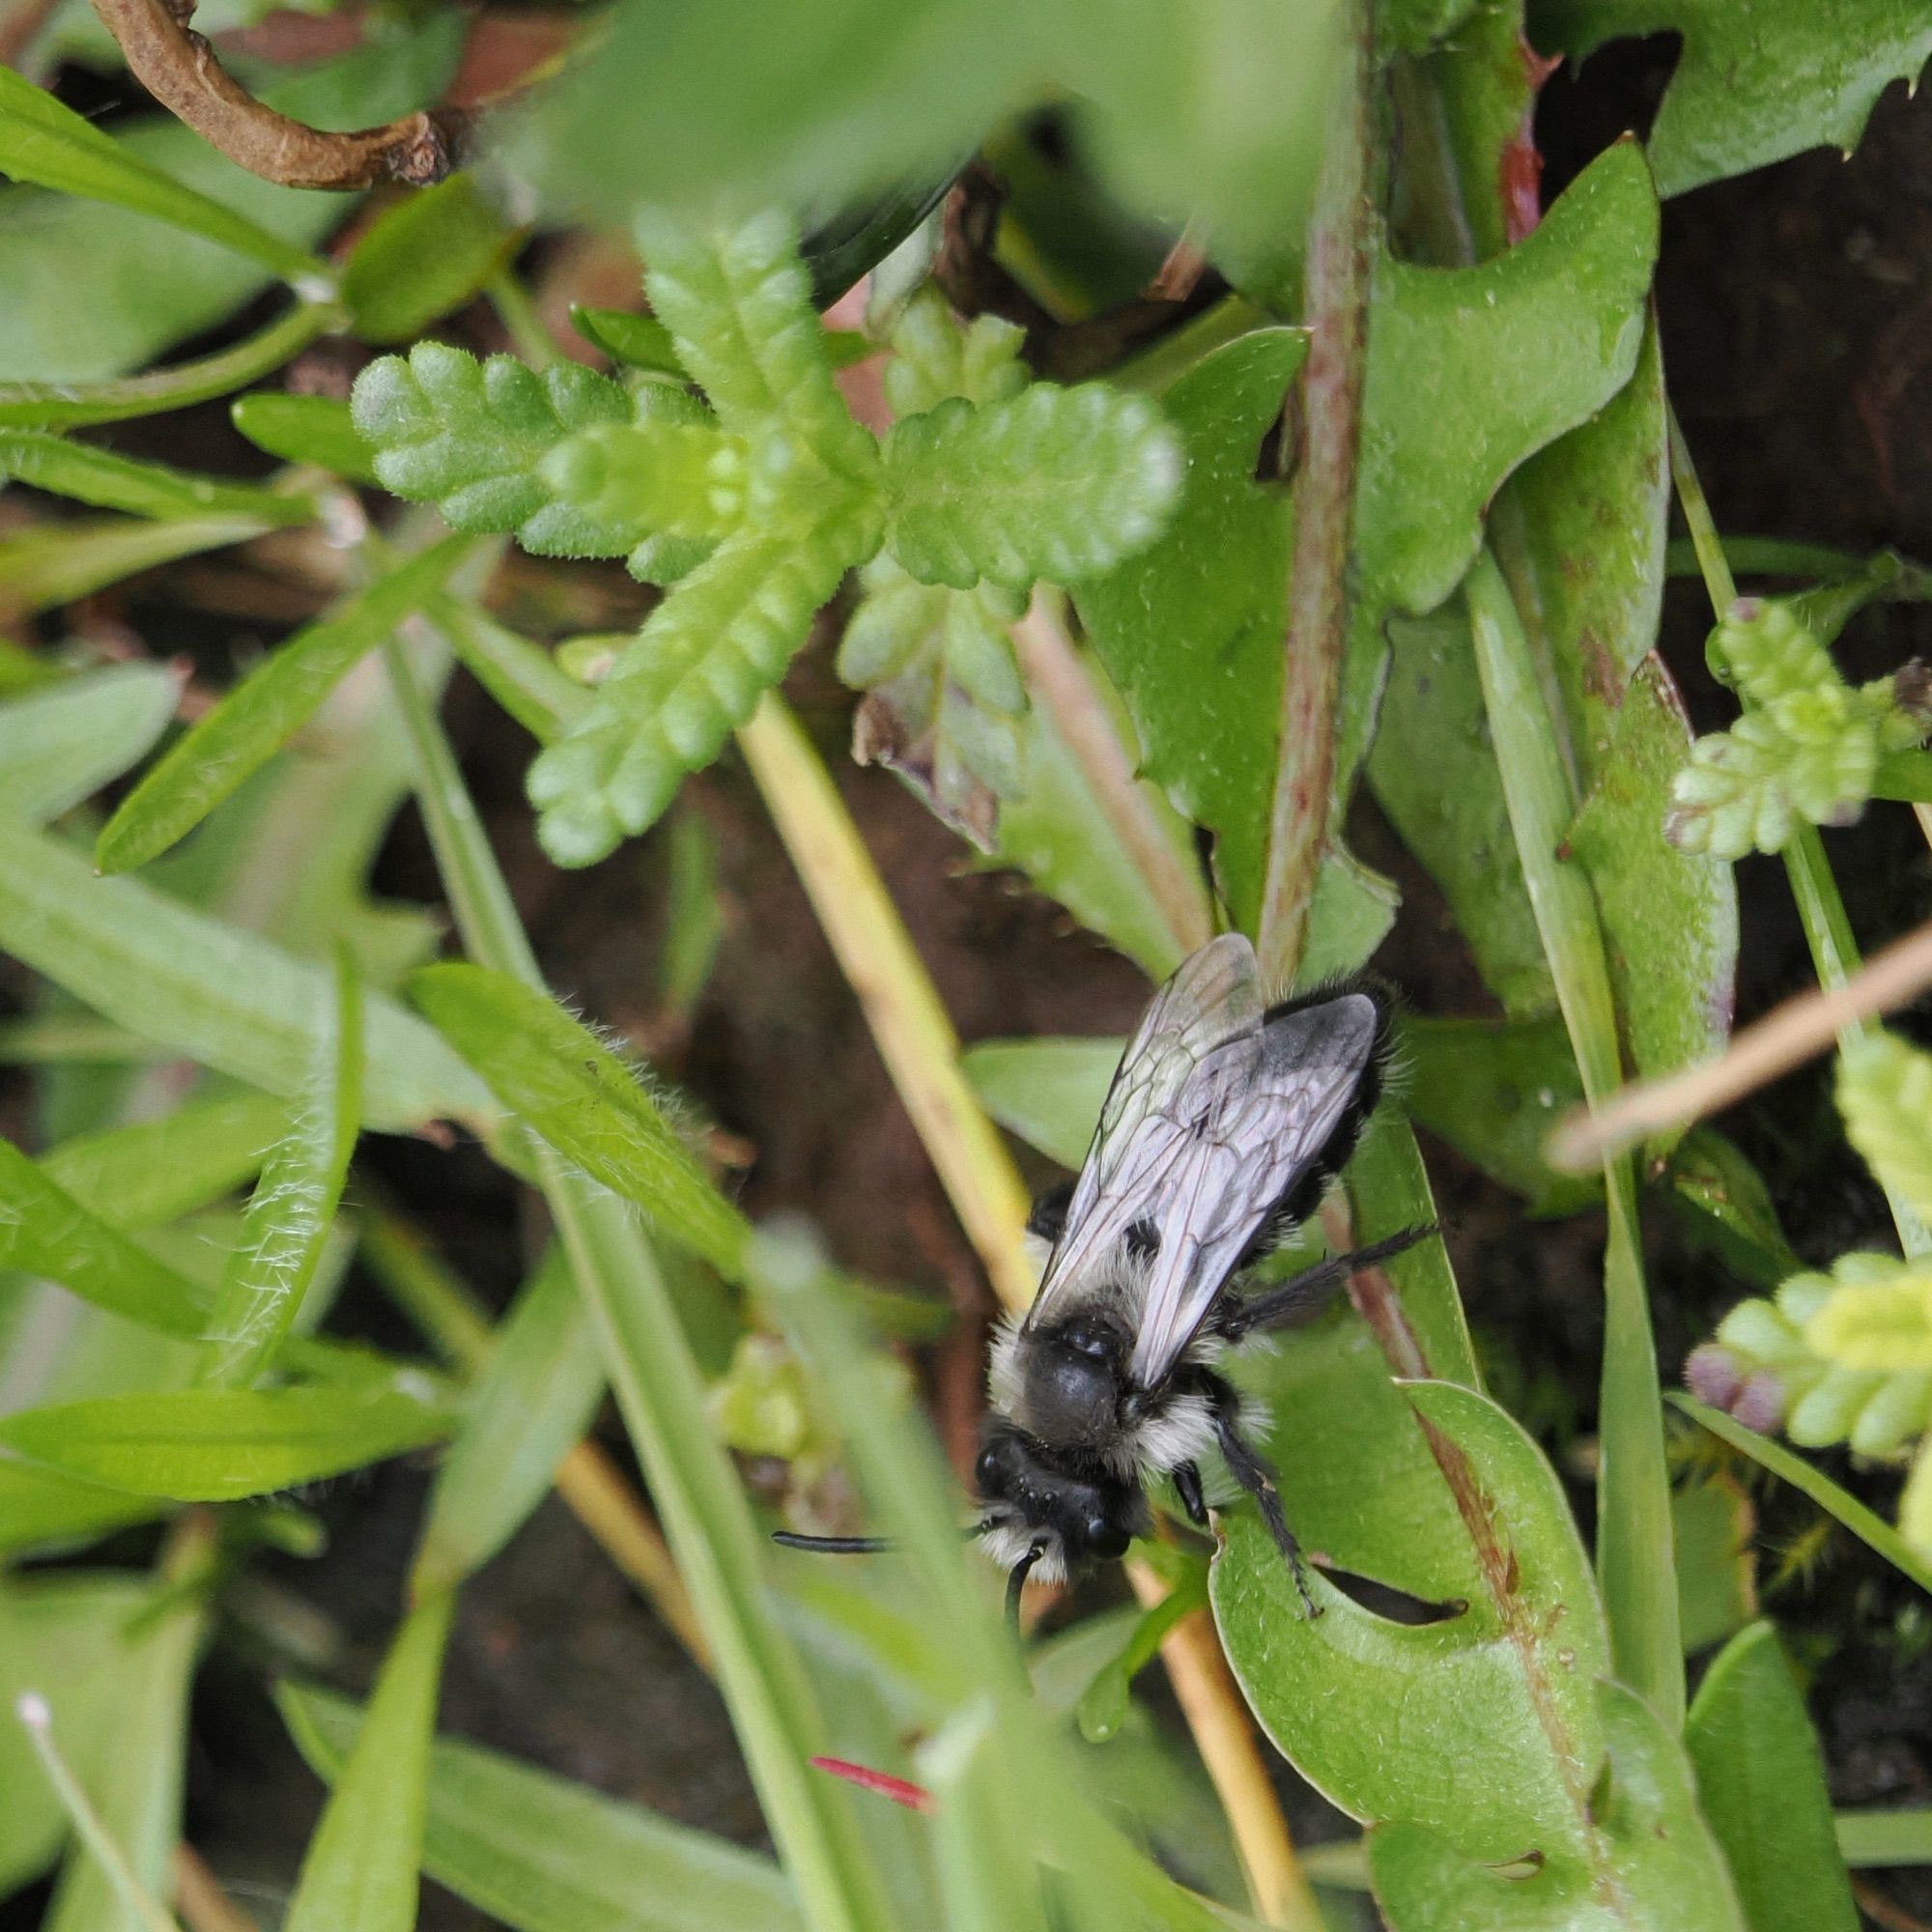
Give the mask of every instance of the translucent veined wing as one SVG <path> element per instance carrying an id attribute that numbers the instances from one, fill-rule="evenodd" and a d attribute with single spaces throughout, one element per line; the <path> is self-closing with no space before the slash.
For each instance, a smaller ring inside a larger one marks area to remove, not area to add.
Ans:
<path id="1" fill-rule="evenodd" d="M 1379 1015 L 1370 996 L 1356 991 L 1282 1014 L 1249 1037 L 1214 1054 L 1181 1092 L 1171 1113 L 1177 1149 L 1168 1159 L 1161 1210 L 1152 1220 L 1160 1240 L 1152 1256 L 1130 1368 L 1131 1381 L 1143 1388 L 1156 1387 L 1177 1364 L 1268 1212 L 1321 1155 L 1340 1123 L 1374 1052 Z"/>
<path id="2" fill-rule="evenodd" d="M 1157 992 L 1125 1050 L 1114 1076 L 1056 1244 L 1027 1321 L 1031 1326 L 1094 1264 L 1105 1261 L 1132 1225 L 1146 1217 L 1158 1221 L 1165 1180 L 1185 1141 L 1175 1133 L 1170 1112 L 1188 1083 L 1215 1050 L 1234 1040 L 1258 1040 L 1264 1009 L 1253 949 L 1243 935 L 1226 933 L 1190 954 Z"/>

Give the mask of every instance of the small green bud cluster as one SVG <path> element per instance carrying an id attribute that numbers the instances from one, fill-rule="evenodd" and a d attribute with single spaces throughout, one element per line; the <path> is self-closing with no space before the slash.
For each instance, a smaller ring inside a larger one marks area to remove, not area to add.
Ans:
<path id="1" fill-rule="evenodd" d="M 1744 599 L 1735 604 L 1711 639 L 1711 663 L 1719 677 L 1739 690 L 1747 709 L 1732 730 L 1699 737 L 1675 782 L 1664 833 L 1681 849 L 1734 860 L 1752 850 L 1770 853 L 1781 849 L 1801 823 L 1840 827 L 1857 821 L 1871 794 L 1881 753 L 1915 747 L 1925 734 L 1926 715 L 1903 702 L 1896 679 L 1883 679 L 1855 690 L 1840 677 L 1833 659 L 1788 600 Z"/>

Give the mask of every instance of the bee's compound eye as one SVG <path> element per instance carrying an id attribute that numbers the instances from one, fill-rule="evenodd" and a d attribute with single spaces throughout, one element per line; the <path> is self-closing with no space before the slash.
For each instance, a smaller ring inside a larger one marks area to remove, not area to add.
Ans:
<path id="1" fill-rule="evenodd" d="M 995 1445 L 987 1444 L 980 1451 L 976 1461 L 975 1473 L 977 1486 L 982 1494 L 989 1493 L 997 1482 L 1001 1461 Z"/>
<path id="2" fill-rule="evenodd" d="M 989 1499 L 1004 1496 L 1009 1492 L 1024 1465 L 1024 1452 L 1010 1435 L 996 1433 L 983 1445 L 977 1459 L 975 1468 L 976 1483 L 980 1495 Z"/>

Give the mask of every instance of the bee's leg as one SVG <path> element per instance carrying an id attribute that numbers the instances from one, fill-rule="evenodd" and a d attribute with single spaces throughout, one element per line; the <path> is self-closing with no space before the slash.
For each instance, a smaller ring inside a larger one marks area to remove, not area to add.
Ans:
<path id="1" fill-rule="evenodd" d="M 1029 1573 L 1046 1552 L 1046 1543 L 1036 1540 L 1020 1557 L 1009 1573 L 1006 1594 L 1006 1612 L 1009 1626 L 1016 1639 L 1019 1633 L 1019 1613 L 1022 1592 Z"/>
<path id="2" fill-rule="evenodd" d="M 1209 1521 L 1199 1469 L 1192 1460 L 1179 1463 L 1172 1472 L 1172 1480 L 1178 1495 L 1190 1520 L 1199 1527 L 1206 1528 Z"/>
<path id="3" fill-rule="evenodd" d="M 1265 1524 L 1290 1568 L 1309 1617 L 1321 1614 L 1309 1590 L 1298 1544 L 1286 1522 L 1272 1468 L 1264 1457 L 1241 1435 L 1238 1426 L 1238 1393 L 1224 1378 L 1211 1373 L 1201 1373 L 1198 1382 L 1208 1401 L 1209 1414 L 1223 1458 L 1237 1483 L 1255 1498 Z"/>
<path id="4" fill-rule="evenodd" d="M 1075 1183 L 1069 1180 L 1057 1184 L 1040 1195 L 1033 1202 L 1026 1226 L 1027 1234 L 1045 1242 L 1049 1247 L 1057 1243 L 1064 1229 Z"/>
<path id="5" fill-rule="evenodd" d="M 1410 1228 L 1359 1249 L 1328 1258 L 1276 1287 L 1244 1302 L 1229 1297 L 1210 1319 L 1209 1330 L 1236 1345 L 1248 1335 L 1311 1314 L 1357 1269 L 1376 1265 L 1438 1232 L 1436 1226 Z"/>

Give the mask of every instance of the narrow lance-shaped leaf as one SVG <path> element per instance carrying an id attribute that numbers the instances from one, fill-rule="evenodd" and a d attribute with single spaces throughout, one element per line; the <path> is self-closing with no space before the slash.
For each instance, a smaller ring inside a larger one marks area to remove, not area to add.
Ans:
<path id="1" fill-rule="evenodd" d="M 501 1548 L 547 1493 L 558 1462 L 584 1435 L 605 1387 L 602 1354 L 588 1311 L 581 1300 L 561 1250 L 552 1249 L 497 1329 L 492 1355 L 466 1401 L 453 1441 L 440 1467 L 412 1579 L 412 1593 L 419 1597 L 454 1585 Z"/>
<path id="2" fill-rule="evenodd" d="M 452 536 L 392 569 L 334 614 L 305 628 L 272 653 L 178 741 L 125 800 L 101 833 L 95 853 L 101 869 L 112 872 L 138 867 L 169 848 L 258 768 L 294 733 L 359 658 L 377 646 L 441 586 L 473 547 L 467 539 Z"/>
<path id="3" fill-rule="evenodd" d="M 193 1338 L 203 1333 L 208 1298 L 198 1286 L 156 1260 L 83 1208 L 13 1144 L 0 1140 L 0 1264 L 55 1280 L 84 1299 L 121 1317 L 172 1335 Z"/>
<path id="4" fill-rule="evenodd" d="M 664 1232 L 691 1247 L 730 1278 L 740 1276 L 748 1226 L 712 1185 L 649 1092 L 606 1044 L 544 995 L 505 974 L 458 961 L 421 968 L 408 983 L 412 1000 L 510 1109 L 571 1163 L 644 1210 Z"/>
<path id="5" fill-rule="evenodd" d="M 130 767 L 153 744 L 173 715 L 182 681 L 174 671 L 156 664 L 108 666 L 21 696 L 0 707 L 0 818 L 43 822 L 55 818 Z"/>
<path id="6" fill-rule="evenodd" d="M 353 316 L 355 333 L 369 343 L 412 339 L 431 322 L 469 301 L 515 254 L 519 235 L 478 189 L 474 176 L 465 171 L 391 203 L 359 237 L 341 274 L 341 294 Z"/>
<path id="7" fill-rule="evenodd" d="M 14 619 L 71 603 L 92 591 L 174 559 L 254 538 L 270 527 L 258 517 L 222 514 L 154 522 L 119 518 L 72 520 L 59 524 L 29 525 L 0 538 L 0 617 Z"/>
<path id="8" fill-rule="evenodd" d="M 1750 1932 L 1855 1932 L 1859 1918 L 1833 1831 L 1831 1804 L 1816 1736 L 1773 1625 L 1761 1621 L 1741 1632 L 1713 1662 L 1688 1713 L 1686 1744 L 1696 1773 L 1698 1804 L 1727 1859 Z"/>
<path id="9" fill-rule="evenodd" d="M 43 432 L 0 429 L 0 472 L 31 487 L 103 508 L 162 521 L 221 515 L 255 517 L 267 526 L 313 522 L 319 513 L 315 497 L 194 474 L 160 464 L 141 461 Z"/>
<path id="10" fill-rule="evenodd" d="M 507 1757 L 457 1740 L 437 1740 L 431 1749 L 422 1863 L 433 1878 L 516 1932 L 797 1932 L 804 1922 L 783 1874 L 764 1857 Z M 340 1776 L 365 1719 L 347 1699 L 288 1684 L 276 1691 L 278 1708 L 310 1767 L 331 1783 Z"/>
<path id="11" fill-rule="evenodd" d="M 0 1462 L 0 1555 L 9 1557 L 88 1542 L 110 1531 L 164 1514 L 168 1504 L 88 1484 L 21 1462 Z M 8 1888 L 4 1829 L 0 1829 L 0 1891 Z"/>
<path id="12" fill-rule="evenodd" d="M 411 1932 L 415 1923 L 431 1747 L 440 1669 L 454 1603 L 451 1593 L 437 1593 L 412 1610 L 397 1634 L 377 1681 L 364 1721 L 304 1856 L 296 1892 L 283 1922 L 285 1932 Z"/>
<path id="13" fill-rule="evenodd" d="M 286 394 L 262 389 L 241 397 L 230 406 L 230 417 L 239 433 L 260 449 L 286 462 L 317 465 L 351 482 L 372 485 L 378 482 L 373 466 L 375 451 L 354 427 L 349 403 L 327 396 Z"/>
<path id="14" fill-rule="evenodd" d="M 189 1100 L 166 1115 L 64 1140 L 38 1158 L 41 1171 L 99 1217 L 121 1229 L 161 1225 L 210 1205 L 260 1171 L 263 1157 L 288 1130 L 288 1105 L 270 1095 L 243 1091 Z"/>
<path id="15" fill-rule="evenodd" d="M 312 1030 L 328 983 L 328 968 L 293 955 L 250 932 L 214 921 L 137 880 L 98 878 L 80 854 L 55 839 L 19 827 L 0 839 L 0 947 L 103 1016 L 154 1042 L 277 1094 L 297 1094 L 311 1058 Z M 363 1097 L 365 1121 L 372 1127 L 408 1130 L 440 1116 L 487 1126 L 497 1113 L 485 1088 L 422 1022 L 384 996 L 365 992 L 363 1023 L 367 1052 Z"/>
<path id="16" fill-rule="evenodd" d="M 210 1349 L 199 1378 L 207 1383 L 245 1386 L 266 1366 L 298 1316 L 333 1218 L 359 1126 L 363 1046 L 360 985 L 347 954 L 338 958 L 332 1009 L 320 1017 L 313 1037 L 313 1057 L 288 1134 L 270 1151 L 244 1217 L 242 1239 L 224 1269 L 209 1327 Z"/>
<path id="17" fill-rule="evenodd" d="M 449 1410 L 412 1395 L 301 1386 L 275 1390 L 204 1389 L 107 1397 L 15 1413 L 0 1421 L 0 1444 L 77 1478 L 141 1495 L 164 1496 L 183 1501 L 229 1501 L 310 1482 L 422 1446 L 448 1433 Z"/>
<path id="18" fill-rule="evenodd" d="M 218 242 L 288 278 L 310 278 L 327 287 L 327 271 L 314 257 L 245 217 L 172 179 L 46 93 L 9 69 L 0 68 L 0 170 L 18 181 L 103 202 L 158 219 Z"/>

